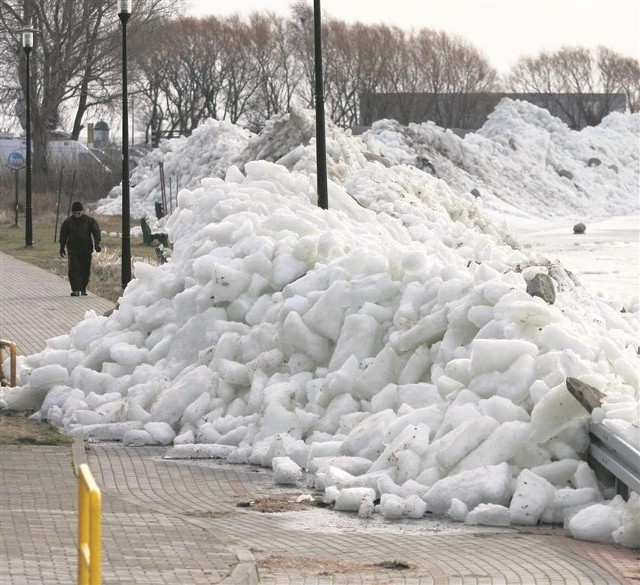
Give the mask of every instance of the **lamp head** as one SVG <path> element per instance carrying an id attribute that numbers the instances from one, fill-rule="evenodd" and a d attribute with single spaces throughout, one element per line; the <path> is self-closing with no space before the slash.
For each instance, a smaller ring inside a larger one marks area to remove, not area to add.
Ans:
<path id="1" fill-rule="evenodd" d="M 129 15 L 131 14 L 131 10 L 132 0 L 117 0 L 117 6 L 118 14 L 121 15 Z"/>
<path id="2" fill-rule="evenodd" d="M 26 51 L 30 50 L 33 46 L 33 32 L 31 31 L 23 31 L 22 34 L 22 46 L 25 51 Z"/>

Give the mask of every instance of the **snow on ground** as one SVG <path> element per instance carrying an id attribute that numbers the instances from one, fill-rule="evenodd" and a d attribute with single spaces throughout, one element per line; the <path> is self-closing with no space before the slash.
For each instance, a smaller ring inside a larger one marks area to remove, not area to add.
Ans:
<path id="1" fill-rule="evenodd" d="M 574 376 L 606 393 L 607 402 L 597 415 L 628 443 L 638 446 L 638 297 L 621 306 L 609 298 L 590 294 L 557 262 L 534 247 L 520 247 L 505 227 L 490 219 L 508 210 L 522 221 L 573 217 L 576 212 L 615 215 L 637 213 L 639 115 L 615 116 L 597 128 L 575 134 L 534 106 L 506 101 L 479 134 L 462 139 L 427 124 L 406 130 L 385 121 L 361 138 L 328 127 L 329 211 L 317 208 L 312 115 L 299 111 L 274 119 L 259 137 L 211 121 L 189 139 L 166 145 L 165 165 L 182 171 L 178 207 L 164 223 L 174 247 L 172 261 L 159 267 L 136 263 L 135 276 L 111 316 L 89 315 L 67 335 L 49 340 L 46 351 L 21 359 L 21 389 L 1 391 L 2 407 L 31 408 L 72 435 L 92 440 L 118 440 L 130 445 L 169 445 L 168 458 L 220 457 L 230 462 L 273 466 L 278 483 L 297 483 L 304 469 L 335 509 L 388 518 L 420 518 L 427 511 L 469 524 L 491 525 L 564 523 L 575 537 L 639 546 L 637 495 L 625 502 L 585 463 L 588 415 L 566 389 L 565 378 Z M 157 197 L 157 171 L 148 163 L 137 178 L 137 209 L 149 209 Z M 537 280 L 550 286 L 554 302 L 531 293 Z M 209 137 L 221 131 L 229 138 L 229 150 Z"/>

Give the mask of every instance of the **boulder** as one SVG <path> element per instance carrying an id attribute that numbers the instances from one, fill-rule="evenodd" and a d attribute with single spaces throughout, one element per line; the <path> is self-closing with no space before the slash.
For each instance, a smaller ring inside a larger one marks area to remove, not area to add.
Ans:
<path id="1" fill-rule="evenodd" d="M 528 281 L 526 290 L 529 295 L 539 297 L 549 304 L 554 304 L 556 297 L 555 286 L 554 288 L 553 280 L 548 274 L 542 273 L 537 273 L 532 279 Z"/>

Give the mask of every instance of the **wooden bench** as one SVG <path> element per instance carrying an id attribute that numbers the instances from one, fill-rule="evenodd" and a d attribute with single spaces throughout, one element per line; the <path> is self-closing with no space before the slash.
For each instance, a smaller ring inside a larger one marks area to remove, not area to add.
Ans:
<path id="1" fill-rule="evenodd" d="M 146 216 L 141 218 L 140 222 L 141 226 L 143 239 L 143 243 L 147 245 L 152 245 L 155 240 L 167 248 L 168 245 L 168 234 L 162 232 L 152 233 Z"/>

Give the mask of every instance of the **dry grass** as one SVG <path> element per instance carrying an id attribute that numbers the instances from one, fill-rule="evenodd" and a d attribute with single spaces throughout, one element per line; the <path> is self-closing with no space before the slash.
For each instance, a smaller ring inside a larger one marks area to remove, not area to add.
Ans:
<path id="1" fill-rule="evenodd" d="M 56 225 L 56 217 L 54 212 L 33 213 L 33 246 L 25 248 L 25 235 L 24 214 L 20 214 L 18 227 L 15 227 L 15 215 L 7 210 L 0 212 L 0 249 L 18 259 L 40 267 L 66 279 L 67 275 L 67 260 L 59 257 L 59 246 L 57 242 L 60 226 L 66 215 L 61 213 Z M 121 216 L 104 216 L 91 214 L 98 222 L 103 232 L 102 251 L 93 255 L 92 274 L 88 289 L 95 294 L 112 301 L 116 302 L 122 293 L 121 282 L 121 240 L 119 234 L 121 230 Z M 154 247 L 144 244 L 141 237 L 132 236 L 131 241 L 132 262 L 141 260 L 153 264 L 158 264 Z M 136 225 L 135 220 L 131 221 L 132 228 Z"/>
<path id="2" fill-rule="evenodd" d="M 41 445 L 66 445 L 72 443 L 73 439 L 66 435 L 61 434 L 55 427 L 46 422 L 31 420 L 27 416 L 31 413 L 8 411 L 2 410 L 0 413 L 0 445 L 14 445 L 18 444 Z"/>

